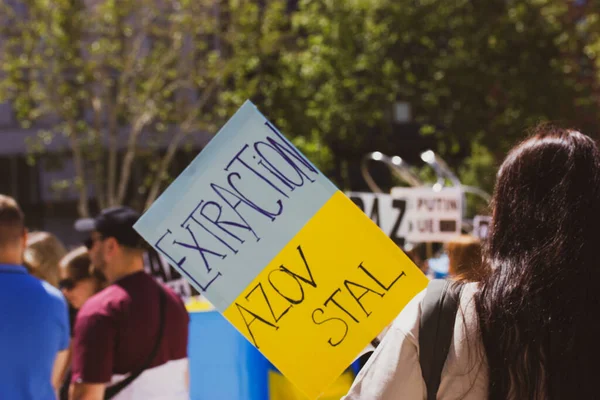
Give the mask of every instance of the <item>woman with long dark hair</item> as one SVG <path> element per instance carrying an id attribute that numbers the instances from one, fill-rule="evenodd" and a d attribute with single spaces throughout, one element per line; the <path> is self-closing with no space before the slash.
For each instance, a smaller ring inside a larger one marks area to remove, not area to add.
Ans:
<path id="1" fill-rule="evenodd" d="M 445 362 L 437 399 L 598 399 L 598 363 L 600 359 L 600 323 L 598 319 L 600 296 L 597 286 L 600 281 L 600 236 L 597 232 L 600 226 L 600 152 L 592 139 L 576 131 L 541 126 L 534 135 L 512 150 L 499 170 L 492 205 L 492 219 L 484 259 L 491 272 L 479 283 L 463 284 L 450 348 Z M 419 362 L 419 329 L 423 292 L 406 306 L 367 365 L 360 373 L 346 399 L 405 399 L 424 399 L 427 393 Z"/>

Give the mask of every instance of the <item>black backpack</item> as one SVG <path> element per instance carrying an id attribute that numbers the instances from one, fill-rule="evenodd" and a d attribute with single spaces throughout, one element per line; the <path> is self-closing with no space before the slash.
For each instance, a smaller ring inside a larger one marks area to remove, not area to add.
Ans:
<path id="1" fill-rule="evenodd" d="M 440 385 L 442 372 L 450 347 L 454 331 L 455 321 L 460 299 L 460 295 L 463 286 L 447 280 L 432 280 L 429 284 L 422 305 L 422 312 L 419 331 L 419 360 L 423 376 L 427 389 L 427 400 L 436 400 L 437 393 Z"/>

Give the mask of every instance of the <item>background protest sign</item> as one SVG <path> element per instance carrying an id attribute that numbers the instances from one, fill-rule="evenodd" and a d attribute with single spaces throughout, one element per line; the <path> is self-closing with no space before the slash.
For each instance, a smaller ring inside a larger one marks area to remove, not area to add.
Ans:
<path id="1" fill-rule="evenodd" d="M 351 200 L 396 243 L 401 246 L 407 241 L 414 242 L 447 242 L 459 235 L 462 221 L 461 202 L 461 194 L 459 189 L 445 188 L 439 191 L 426 187 L 414 187 L 410 188 L 392 188 L 392 194 L 355 192 L 347 193 Z"/>
<path id="2" fill-rule="evenodd" d="M 168 264 L 167 260 L 153 249 L 151 249 L 143 255 L 144 265 L 145 271 L 163 284 L 169 287 L 182 298 L 184 302 L 188 301 L 190 297 L 198 294 L 196 290 L 192 288 L 188 281 L 182 277 L 180 273 Z"/>
<path id="3" fill-rule="evenodd" d="M 489 216 L 475 215 L 473 222 L 473 234 L 477 237 L 482 240 L 487 239 L 489 226 L 491 223 L 492 218 Z"/>
<path id="4" fill-rule="evenodd" d="M 410 224 L 406 215 L 408 198 L 398 196 L 394 197 L 388 194 L 379 193 L 357 192 L 348 192 L 347 196 L 381 228 L 397 245 L 402 246 L 404 245 L 406 238 L 409 233 Z"/>
<path id="5" fill-rule="evenodd" d="M 161 254 L 285 375 L 311 398 L 315 398 L 347 368 L 356 356 L 399 312 L 409 300 L 426 286 L 427 279 L 396 245 L 261 115 L 252 103 L 246 102 L 219 132 L 201 153 L 167 189 L 137 223 L 135 228 Z"/>
<path id="6" fill-rule="evenodd" d="M 398 187 L 392 189 L 391 194 L 393 198 L 400 198 L 407 199 L 406 217 L 409 227 L 406 240 L 412 242 L 446 242 L 460 236 L 462 220 L 462 205 L 460 188 L 444 188 L 440 190 L 424 187 L 403 188 Z"/>

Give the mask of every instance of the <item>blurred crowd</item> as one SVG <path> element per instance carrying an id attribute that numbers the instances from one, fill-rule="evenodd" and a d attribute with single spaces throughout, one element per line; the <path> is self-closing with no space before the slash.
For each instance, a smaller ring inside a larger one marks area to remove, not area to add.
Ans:
<path id="1" fill-rule="evenodd" d="M 17 202 L 8 196 L 0 195 L 0 352 L 0 383 L 1 399 L 185 399 L 189 397 L 187 348 L 189 317 L 181 298 L 170 289 L 159 283 L 144 270 L 144 255 L 147 250 L 133 227 L 139 216 L 134 210 L 126 207 L 117 207 L 104 210 L 96 218 L 77 221 L 75 228 L 81 232 L 83 245 L 69 250 L 51 232 L 29 232 L 24 224 L 24 216 Z"/>

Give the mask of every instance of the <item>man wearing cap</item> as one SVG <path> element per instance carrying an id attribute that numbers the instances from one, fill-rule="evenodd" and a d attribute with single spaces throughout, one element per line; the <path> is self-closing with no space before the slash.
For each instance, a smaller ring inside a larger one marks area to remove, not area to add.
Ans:
<path id="1" fill-rule="evenodd" d="M 113 399 L 174 399 L 187 399 L 189 395 L 187 387 L 187 350 L 189 317 L 181 300 L 174 292 L 158 283 L 144 271 L 143 256 L 145 251 L 142 239 L 132 227 L 140 215 L 129 207 L 114 207 L 102 211 L 96 218 L 79 220 L 75 224 L 76 230 L 90 234 L 87 243 L 93 267 L 99 269 L 111 284 L 86 302 L 78 313 L 75 325 L 73 343 L 72 377 L 70 393 L 70 399 L 102 399 L 110 393 Z"/>
<path id="2" fill-rule="evenodd" d="M 0 399 L 43 400 L 56 399 L 56 390 L 60 385 L 61 375 L 68 360 L 69 332 L 68 306 L 59 290 L 47 283 L 30 275 L 22 264 L 27 237 L 23 214 L 15 199 L 0 194 Z"/>

